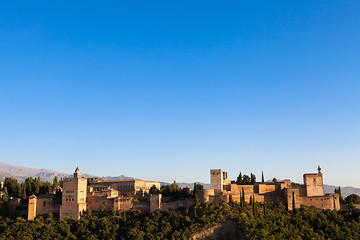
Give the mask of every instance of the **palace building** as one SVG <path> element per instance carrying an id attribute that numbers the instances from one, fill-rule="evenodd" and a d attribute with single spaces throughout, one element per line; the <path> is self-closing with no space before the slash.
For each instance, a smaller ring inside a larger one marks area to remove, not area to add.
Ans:
<path id="1" fill-rule="evenodd" d="M 150 204 L 143 206 L 140 204 L 134 205 L 133 201 L 134 197 L 143 197 L 149 193 L 150 188 L 154 186 L 158 189 L 160 189 L 160 183 L 154 181 L 136 180 L 126 180 L 108 181 L 98 178 L 94 178 L 88 179 L 82 176 L 79 168 L 76 168 L 72 178 L 67 178 L 63 179 L 63 189 L 59 188 L 51 194 L 45 194 L 37 196 L 33 195 L 29 197 L 27 213 L 27 220 L 33 220 L 37 216 L 52 213 L 59 214 L 60 220 L 68 217 L 78 220 L 84 212 L 88 209 L 97 211 L 103 204 L 105 211 L 109 211 L 113 209 L 117 211 L 126 211 L 132 208 L 144 209 L 146 210 L 150 209 Z M 57 193 L 62 190 L 62 197 Z"/>
<path id="2" fill-rule="evenodd" d="M 288 210 L 293 210 L 293 206 L 300 209 L 300 205 L 312 206 L 323 209 L 340 210 L 340 201 L 339 194 L 324 194 L 323 179 L 323 175 L 319 166 L 318 168 L 318 173 L 307 173 L 303 175 L 304 184 L 300 185 L 291 183 L 290 179 L 282 182 L 258 182 L 252 185 L 239 185 L 228 179 L 228 174 L 220 169 L 211 169 L 210 171 L 211 189 L 204 189 L 199 192 L 199 198 L 203 203 L 211 201 L 223 200 L 226 202 L 232 201 L 239 202 L 242 197 L 247 202 L 249 202 L 251 197 L 255 202 L 270 201 L 285 204 Z"/>

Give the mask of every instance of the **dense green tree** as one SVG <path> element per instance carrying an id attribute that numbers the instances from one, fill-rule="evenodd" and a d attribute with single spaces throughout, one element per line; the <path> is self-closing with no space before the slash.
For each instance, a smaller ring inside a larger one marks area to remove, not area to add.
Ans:
<path id="1" fill-rule="evenodd" d="M 292 193 L 292 210 L 295 214 L 296 210 L 295 194 L 293 191 Z"/>
<path id="2" fill-rule="evenodd" d="M 22 200 L 26 200 L 27 199 L 26 188 L 26 183 L 23 183 L 23 185 L 21 185 L 21 189 L 20 198 Z"/>
<path id="3" fill-rule="evenodd" d="M 63 178 L 61 178 L 59 182 L 61 188 L 63 188 Z"/>
<path id="4" fill-rule="evenodd" d="M 186 189 L 181 188 L 176 182 L 175 180 L 171 185 L 165 185 L 161 186 L 160 190 L 162 195 L 165 196 L 170 196 L 175 199 L 182 198 L 186 198 L 193 197 L 191 194 L 186 191 Z M 198 186 L 201 187 L 201 186 L 202 185 Z"/>
<path id="5" fill-rule="evenodd" d="M 342 204 L 346 204 L 346 202 L 343 197 L 341 191 L 341 187 L 340 186 L 337 188 L 335 188 L 334 192 L 339 194 L 340 202 Z"/>
<path id="6" fill-rule="evenodd" d="M 154 185 L 150 188 L 149 193 L 150 194 L 157 194 L 161 193 L 159 189 Z"/>
<path id="7" fill-rule="evenodd" d="M 80 220 L 65 219 L 60 222 L 56 221 L 55 216 L 38 217 L 33 221 L 27 221 L 21 218 L 11 219 L 0 217 L 0 239 L 118 239 L 122 240 L 149 239 L 191 239 L 196 232 L 223 222 L 229 219 L 236 220 L 239 228 L 244 239 L 332 239 L 336 240 L 349 239 L 360 239 L 360 210 L 352 209 L 348 211 L 340 211 L 324 210 L 302 206 L 296 213 L 290 214 L 286 211 L 284 205 L 276 205 L 272 203 L 262 203 L 265 208 L 261 216 L 257 208 L 259 204 L 252 200 L 252 205 L 247 204 L 242 208 L 238 203 L 213 203 L 201 204 L 188 210 L 183 209 L 175 210 L 161 210 L 151 213 L 134 211 L 124 212 L 122 216 L 109 212 L 95 212 L 91 214 L 85 213 Z"/>
<path id="8" fill-rule="evenodd" d="M 2 200 L 4 202 L 8 202 L 9 200 L 9 195 L 6 185 L 3 189 L 3 193 Z"/>
<path id="9" fill-rule="evenodd" d="M 360 196 L 359 196 L 355 194 L 351 194 L 345 198 L 345 202 L 348 204 L 360 204 Z"/>
<path id="10" fill-rule="evenodd" d="M 55 176 L 53 182 L 53 188 L 54 188 L 58 186 L 60 186 L 60 184 L 57 178 L 57 176 Z"/>
<path id="11" fill-rule="evenodd" d="M 255 198 L 253 195 L 252 200 L 252 205 L 253 211 L 253 215 L 255 218 L 257 214 L 255 202 Z"/>
<path id="12" fill-rule="evenodd" d="M 242 184 L 245 185 L 250 185 L 251 184 L 251 180 L 249 176 L 245 174 L 244 176 L 243 174 L 242 180 Z"/>
<path id="13" fill-rule="evenodd" d="M 198 192 L 199 190 L 204 189 L 204 186 L 202 184 L 194 183 L 194 192 Z"/>
<path id="14" fill-rule="evenodd" d="M 241 205 L 242 207 L 245 203 L 245 194 L 244 189 L 242 186 L 241 200 L 242 204 Z"/>
<path id="15" fill-rule="evenodd" d="M 256 182 L 256 178 L 255 174 L 251 173 L 250 177 L 251 175 L 250 179 L 251 177 L 250 182 L 253 186 Z"/>
<path id="16" fill-rule="evenodd" d="M 264 175 L 262 170 L 262 182 L 266 182 L 264 180 Z"/>
<path id="17" fill-rule="evenodd" d="M 20 190 L 21 186 L 16 179 L 9 177 L 7 177 L 4 182 L 4 187 L 6 187 L 8 191 L 9 196 L 14 197 L 19 197 Z"/>
<path id="18" fill-rule="evenodd" d="M 33 186 L 34 190 L 34 194 L 36 195 L 39 195 L 40 193 L 41 182 L 40 177 L 36 177 L 38 178 L 35 178 L 34 183 L 34 188 Z"/>
<path id="19" fill-rule="evenodd" d="M 242 185 L 242 173 L 240 172 L 237 178 L 236 183 L 238 185 Z"/>

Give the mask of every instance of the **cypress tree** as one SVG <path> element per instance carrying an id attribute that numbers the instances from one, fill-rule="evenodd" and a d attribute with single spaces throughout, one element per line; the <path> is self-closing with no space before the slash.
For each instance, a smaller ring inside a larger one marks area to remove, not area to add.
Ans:
<path id="1" fill-rule="evenodd" d="M 58 180 L 57 181 L 57 176 L 55 176 L 53 182 L 53 187 L 59 186 L 60 184 Z"/>
<path id="2" fill-rule="evenodd" d="M 199 204 L 198 194 L 196 193 L 195 192 L 195 196 L 194 203 L 195 201 L 195 206 L 198 206 Z"/>
<path id="3" fill-rule="evenodd" d="M 255 218 L 256 214 L 256 209 L 254 195 L 252 201 L 253 211 L 253 215 Z"/>
<path id="4" fill-rule="evenodd" d="M 126 222 L 127 220 L 126 211 L 124 211 L 123 214 L 123 221 Z"/>
<path id="5" fill-rule="evenodd" d="M 242 183 L 242 174 L 241 171 L 238 177 L 237 176 L 236 184 L 241 185 Z"/>
<path id="6" fill-rule="evenodd" d="M 242 195 L 240 192 L 240 206 L 243 207 L 243 202 L 242 199 L 243 201 Z"/>
<path id="7" fill-rule="evenodd" d="M 263 213 L 265 217 L 266 214 L 266 206 L 264 201 L 263 206 Z"/>
<path id="8" fill-rule="evenodd" d="M 244 205 L 245 203 L 245 196 L 244 189 L 242 186 L 242 199 Z"/>
<path id="9" fill-rule="evenodd" d="M 21 190 L 20 199 L 22 200 L 26 200 L 27 199 L 26 188 L 26 183 L 25 183 L 21 186 Z"/>
<path id="10" fill-rule="evenodd" d="M 295 195 L 293 191 L 292 194 L 293 201 L 292 204 L 294 214 L 296 210 L 295 206 L 296 208 L 295 201 Z"/>
<path id="11" fill-rule="evenodd" d="M 251 185 L 254 185 L 256 181 L 256 176 L 252 173 L 251 172 L 251 177 L 250 181 Z"/>
<path id="12" fill-rule="evenodd" d="M 262 182 L 266 182 L 264 180 L 264 175 L 262 170 Z"/>
<path id="13" fill-rule="evenodd" d="M 35 188 L 34 193 L 35 195 L 39 195 L 40 191 L 40 186 L 41 182 L 40 181 L 40 177 L 36 178 L 34 182 Z"/>
<path id="14" fill-rule="evenodd" d="M 63 188 L 63 178 L 61 178 L 59 183 L 61 188 Z"/>

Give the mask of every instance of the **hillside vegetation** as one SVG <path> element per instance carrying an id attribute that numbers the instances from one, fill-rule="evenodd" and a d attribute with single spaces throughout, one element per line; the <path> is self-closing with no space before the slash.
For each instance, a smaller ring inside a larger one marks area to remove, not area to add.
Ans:
<path id="1" fill-rule="evenodd" d="M 12 220 L 8 218 L 0 218 L 0 239 L 113 239 L 131 239 L 135 240 L 150 239 L 190 239 L 197 232 L 228 220 L 235 221 L 243 236 L 249 239 L 360 239 L 360 211 L 353 208 L 349 210 L 339 212 L 328 210 L 322 210 L 311 207 L 303 207 L 293 213 L 288 213 L 283 205 L 265 204 L 242 205 L 235 203 L 210 203 L 197 205 L 190 209 L 168 210 L 160 210 L 153 213 L 149 213 L 132 211 L 124 213 L 116 212 L 86 212 L 82 218 L 78 221 L 67 219 L 60 222 L 51 214 L 43 217 L 39 217 L 33 221 L 27 221 L 21 218 Z"/>

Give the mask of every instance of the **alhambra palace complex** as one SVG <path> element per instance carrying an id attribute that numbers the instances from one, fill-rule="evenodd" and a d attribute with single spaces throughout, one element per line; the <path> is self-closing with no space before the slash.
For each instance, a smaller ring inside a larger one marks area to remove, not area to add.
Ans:
<path id="1" fill-rule="evenodd" d="M 60 220 L 69 217 L 78 220 L 87 209 L 98 211 L 101 205 L 105 206 L 105 211 L 109 211 L 113 209 L 116 211 L 126 211 L 131 209 L 152 212 L 158 209 L 176 209 L 180 207 L 188 208 L 195 204 L 193 198 L 183 199 L 172 201 L 161 196 L 161 194 L 149 194 L 150 188 L 154 186 L 160 190 L 160 182 L 132 179 L 134 180 L 126 180 L 106 181 L 100 178 L 86 178 L 82 176 L 78 168 L 76 168 L 73 178 L 67 178 L 63 180 L 63 190 L 59 187 L 51 194 L 40 195 L 38 196 L 32 195 L 29 199 L 27 209 L 27 219 L 32 220 L 37 216 L 52 213 L 59 214 Z M 226 202 L 232 201 L 239 202 L 243 193 L 245 201 L 250 202 L 250 197 L 257 202 L 268 201 L 285 204 L 290 212 L 294 207 L 298 208 L 302 205 L 313 206 L 324 209 L 340 210 L 339 194 L 324 194 L 323 181 L 323 176 L 319 167 L 318 173 L 309 173 L 303 175 L 304 183 L 303 185 L 292 184 L 290 180 L 285 180 L 282 182 L 259 182 L 252 185 L 237 185 L 235 182 L 228 179 L 228 174 L 220 169 L 210 169 L 211 188 L 199 190 L 198 195 L 199 201 L 203 203 L 222 200 Z M 16 212 L 16 206 L 21 202 L 16 199 L 12 199 L 12 209 Z M 62 191 L 61 197 L 55 191 Z M 143 200 L 141 201 L 134 201 L 135 198 Z M 187 189 L 191 194 L 191 188 Z"/>
<path id="2" fill-rule="evenodd" d="M 244 193 L 245 201 L 249 202 L 251 196 L 255 202 L 270 201 L 277 203 L 281 203 L 286 205 L 289 211 L 293 210 L 293 206 L 300 209 L 300 205 L 312 206 L 323 209 L 340 210 L 340 201 L 339 194 L 324 194 L 323 181 L 323 177 L 320 166 L 318 169 L 318 173 L 308 173 L 303 175 L 304 184 L 302 185 L 291 184 L 291 180 L 285 180 L 282 182 L 266 182 L 256 183 L 253 185 L 238 185 L 227 178 L 227 172 L 224 172 L 220 169 L 210 170 L 211 184 L 211 189 L 206 189 L 202 190 L 200 195 L 202 202 L 216 201 L 221 199 L 227 202 L 232 201 L 239 202 L 242 194 Z"/>

